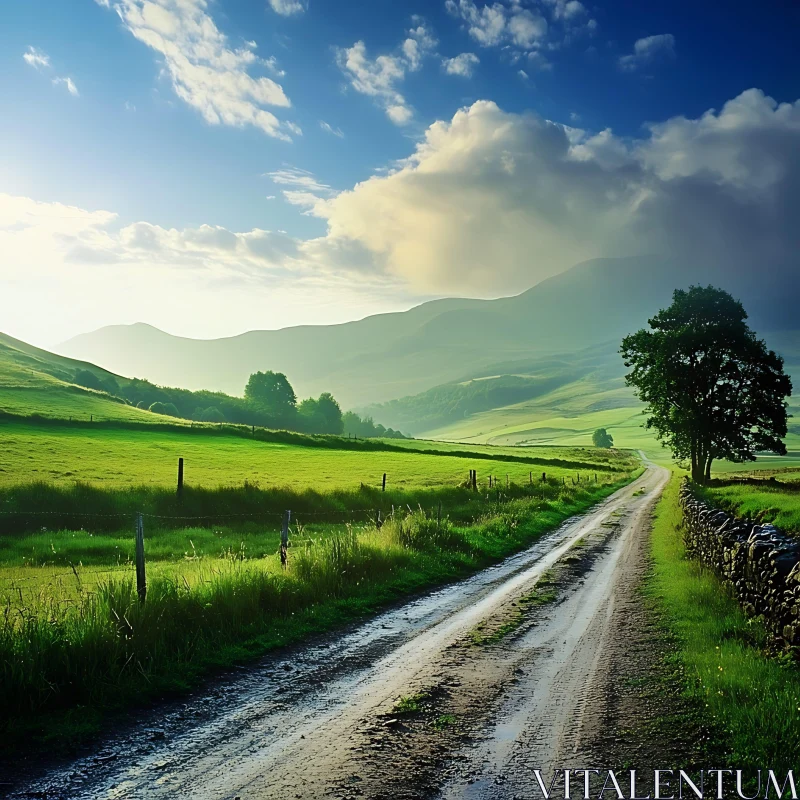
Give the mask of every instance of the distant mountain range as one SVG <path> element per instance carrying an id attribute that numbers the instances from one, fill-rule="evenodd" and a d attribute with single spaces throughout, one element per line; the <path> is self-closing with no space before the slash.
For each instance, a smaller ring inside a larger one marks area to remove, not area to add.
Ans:
<path id="1" fill-rule="evenodd" d="M 75 337 L 57 349 L 65 355 L 90 361 L 114 372 L 149 379 L 160 384 L 241 394 L 250 372 L 269 369 L 285 372 L 301 397 L 331 390 L 345 408 L 364 408 L 483 375 L 540 374 L 551 389 L 558 381 L 583 377 L 592 366 L 591 348 L 600 346 L 598 365 L 606 364 L 618 380 L 621 366 L 608 357 L 623 335 L 641 326 L 660 308 L 669 303 L 672 290 L 695 283 L 713 283 L 727 289 L 743 301 L 759 334 L 800 328 L 795 322 L 796 290 L 755 272 L 732 281 L 705 268 L 673 262 L 658 255 L 632 258 L 591 260 L 542 282 L 520 295 L 492 300 L 446 299 L 429 302 L 404 312 L 382 314 L 339 325 L 292 327 L 274 331 L 253 331 L 230 338 L 199 340 L 173 336 L 148 325 L 113 326 Z M 545 370 L 532 365 L 549 355 L 558 356 L 558 366 Z M 395 407 L 391 416 L 409 420 L 406 411 Z M 503 399 L 516 397 L 512 380 Z M 492 398 L 476 399 L 477 406 L 493 402 Z M 519 384 L 516 389 L 523 394 L 528 390 Z"/>

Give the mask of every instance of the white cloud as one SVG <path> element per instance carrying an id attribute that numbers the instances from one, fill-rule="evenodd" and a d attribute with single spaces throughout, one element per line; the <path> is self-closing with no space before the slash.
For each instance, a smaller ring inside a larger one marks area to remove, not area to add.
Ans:
<path id="1" fill-rule="evenodd" d="M 528 55 L 527 61 L 531 67 L 541 72 L 552 71 L 553 67 L 552 63 L 539 51 L 531 51 Z"/>
<path id="2" fill-rule="evenodd" d="M 87 308 L 81 294 L 93 298 L 88 313 L 130 301 L 128 291 L 146 306 L 143 287 L 164 300 L 164 312 L 187 303 L 186 286 L 243 287 L 236 302 L 248 308 L 252 298 L 270 296 L 284 286 L 314 286 L 404 287 L 405 296 L 438 293 L 498 294 L 523 289 L 580 261 L 593 257 L 664 253 L 690 264 L 719 265 L 726 275 L 751 275 L 754 281 L 797 272 L 797 228 L 794 210 L 800 201 L 800 102 L 779 104 L 753 88 L 695 119 L 676 117 L 650 126 L 640 139 L 621 138 L 609 130 L 590 132 L 523 114 L 507 113 L 491 102 L 481 100 L 430 126 L 409 158 L 341 193 L 306 171 L 286 166 L 268 174 L 290 203 L 327 221 L 327 234 L 307 241 L 260 228 L 240 233 L 212 225 L 170 230 L 143 220 L 121 225 L 114 214 L 0 195 L 0 252 L 4 253 L 0 313 L 23 321 L 16 307 L 31 308 L 44 282 L 65 307 Z M 212 304 L 188 292 L 205 312 Z M 152 280 L 165 284 L 164 292 L 152 290 Z M 237 307 L 237 324 L 245 325 Z"/>
<path id="3" fill-rule="evenodd" d="M 279 14 L 285 16 L 290 16 L 303 13 L 307 10 L 307 0 L 269 0 L 269 4 L 274 11 Z"/>
<path id="4" fill-rule="evenodd" d="M 23 59 L 31 66 L 37 69 L 50 67 L 50 57 L 44 52 L 32 46 L 29 46 L 23 55 Z"/>
<path id="5" fill-rule="evenodd" d="M 79 96 L 78 90 L 76 86 L 70 77 L 57 77 L 52 80 L 53 85 L 64 85 L 69 93 L 74 96 Z"/>
<path id="6" fill-rule="evenodd" d="M 390 120 L 397 125 L 404 125 L 413 118 L 413 110 L 397 86 L 405 79 L 406 71 L 419 71 L 425 57 L 433 53 L 437 41 L 432 31 L 418 15 L 411 18 L 416 26 L 410 30 L 395 54 L 385 54 L 372 59 L 368 56 L 365 42 L 359 41 L 349 48 L 339 48 L 336 52 L 337 64 L 348 79 L 350 86 L 360 93 L 373 97 L 384 110 Z"/>
<path id="7" fill-rule="evenodd" d="M 671 33 L 648 36 L 635 41 L 633 53 L 619 57 L 618 64 L 623 71 L 633 71 L 661 56 L 675 56 L 675 38 Z"/>
<path id="8" fill-rule="evenodd" d="M 51 69 L 51 64 L 50 57 L 44 52 L 30 45 L 22 56 L 26 63 L 38 70 Z M 72 78 L 67 76 L 57 76 L 51 80 L 54 86 L 64 85 L 69 93 L 75 97 L 79 96 L 78 90 Z"/>
<path id="9" fill-rule="evenodd" d="M 446 58 L 441 62 L 446 74 L 464 77 L 472 77 L 475 67 L 481 62 L 477 54 L 465 52 L 458 55 L 452 58 Z"/>
<path id="10" fill-rule="evenodd" d="M 431 53 L 435 48 L 438 43 L 432 32 L 423 23 L 408 31 L 408 36 L 400 46 L 410 71 L 416 71 L 421 68 L 424 57 Z"/>
<path id="11" fill-rule="evenodd" d="M 434 122 L 412 156 L 386 176 L 374 176 L 314 207 L 329 223 L 328 239 L 358 242 L 371 253 L 376 265 L 424 292 L 518 290 L 581 260 L 597 256 L 665 252 L 706 263 L 747 264 L 796 262 L 796 224 L 782 209 L 795 207 L 800 195 L 800 103 L 779 105 L 755 89 L 728 102 L 720 112 L 709 111 L 697 120 L 675 118 L 651 127 L 640 141 L 621 139 L 608 130 L 595 135 L 530 116 L 503 112 L 493 102 L 481 101 L 458 112 L 450 122 Z"/>
<path id="12" fill-rule="evenodd" d="M 548 28 L 546 20 L 540 15 L 525 9 L 521 9 L 509 16 L 507 26 L 512 42 L 518 46 L 525 49 L 533 47 L 546 36 Z"/>
<path id="13" fill-rule="evenodd" d="M 587 13 L 585 6 L 578 0 L 546 0 L 553 8 L 553 18 L 559 20 L 572 20 L 578 18 Z"/>
<path id="14" fill-rule="evenodd" d="M 143 321 L 182 335 L 201 337 L 227 336 L 258 328 L 340 322 L 379 311 L 398 310 L 413 303 L 400 287 L 383 276 L 375 276 L 365 267 L 367 256 L 354 243 L 296 240 L 278 231 L 253 230 L 239 233 L 210 225 L 181 229 L 169 229 L 143 222 L 122 225 L 115 214 L 0 194 L 0 250 L 3 254 L 3 267 L 0 271 L 0 317 L 3 331 L 49 348 L 71 336 L 106 325 Z"/>
<path id="15" fill-rule="evenodd" d="M 330 124 L 325 121 L 321 120 L 319 123 L 322 130 L 326 132 L 339 138 L 344 138 L 344 134 L 340 128 L 331 126 Z"/>
<path id="16" fill-rule="evenodd" d="M 283 187 L 282 194 L 285 200 L 289 203 L 304 209 L 303 213 L 310 216 L 319 215 L 317 209 L 322 207 L 324 198 L 333 196 L 336 192 L 329 185 L 322 183 L 309 171 L 287 166 L 281 169 L 270 172 L 265 174 L 277 185 Z"/>
<path id="17" fill-rule="evenodd" d="M 528 73 L 521 69 L 517 72 L 518 76 L 524 80 L 528 80 L 530 78 L 529 77 Z"/>
<path id="18" fill-rule="evenodd" d="M 502 47 L 510 51 L 512 64 L 531 51 L 546 47 L 555 48 L 572 40 L 579 32 L 592 32 L 596 27 L 596 22 L 588 17 L 585 6 L 577 0 L 542 0 L 539 11 L 535 6 L 525 7 L 520 0 L 508 0 L 484 4 L 477 3 L 473 0 L 446 0 L 445 7 L 451 15 L 461 20 L 467 33 L 483 47 Z M 543 12 L 549 10 L 550 23 Z"/>
<path id="19" fill-rule="evenodd" d="M 268 77 L 250 75 L 251 71 L 264 66 L 273 71 L 277 69 L 274 59 L 262 59 L 255 54 L 255 42 L 245 42 L 241 48 L 232 48 L 207 11 L 207 0 L 118 0 L 113 7 L 131 33 L 163 58 L 165 73 L 169 76 L 176 94 L 186 103 L 197 110 L 209 124 L 222 124 L 238 127 L 253 126 L 274 137 L 289 140 L 291 134 L 300 135 L 300 128 L 293 123 L 279 120 L 266 106 L 288 108 L 291 104 L 280 85 Z"/>

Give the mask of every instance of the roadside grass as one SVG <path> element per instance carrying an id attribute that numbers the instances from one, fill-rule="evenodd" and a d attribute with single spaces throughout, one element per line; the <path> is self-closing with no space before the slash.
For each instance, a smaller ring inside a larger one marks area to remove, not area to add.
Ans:
<path id="1" fill-rule="evenodd" d="M 757 621 L 747 619 L 735 600 L 712 573 L 686 557 L 681 535 L 681 513 L 678 501 L 679 482 L 674 475 L 657 506 L 652 538 L 653 573 L 646 590 L 677 642 L 676 665 L 681 668 L 686 696 L 705 709 L 709 719 L 720 733 L 727 766 L 745 769 L 771 768 L 776 770 L 796 769 L 800 755 L 800 669 L 788 660 L 770 657 L 766 650 L 767 637 L 763 626 Z"/>
<path id="2" fill-rule="evenodd" d="M 379 529 L 371 525 L 329 527 L 315 537 L 295 533 L 298 545 L 290 549 L 289 568 L 281 571 L 277 554 L 253 559 L 233 551 L 224 558 L 188 558 L 153 563 L 149 572 L 147 602 L 139 604 L 130 566 L 123 564 L 90 586 L 80 579 L 84 567 L 64 567 L 59 590 L 52 586 L 52 567 L 16 566 L 0 569 L 0 740 L 11 752 L 36 742 L 54 747 L 69 746 L 99 729 L 104 717 L 157 696 L 194 687 L 211 671 L 249 660 L 267 651 L 360 618 L 408 594 L 464 576 L 522 548 L 570 516 L 579 513 L 629 481 L 639 470 L 604 484 L 554 487 L 553 497 L 472 495 L 470 518 L 461 523 L 446 516 L 440 521 L 429 511 L 399 512 Z M 19 591 L 25 578 L 26 592 Z"/>
<path id="3" fill-rule="evenodd" d="M 786 470 L 779 472 L 767 472 L 762 474 L 776 476 L 776 481 L 760 480 L 756 483 L 727 483 L 717 480 L 711 486 L 700 489 L 703 497 L 713 504 L 739 517 L 747 518 L 762 523 L 771 523 L 786 531 L 800 533 L 800 471 Z"/>
<path id="4" fill-rule="evenodd" d="M 568 489 L 586 488 L 612 482 L 637 468 L 637 462 L 627 453 L 597 471 L 585 472 L 577 485 L 578 471 L 549 467 L 545 483 L 538 472 L 531 482 L 530 464 L 504 463 L 410 453 L 354 452 L 295 447 L 279 447 L 271 457 L 281 464 L 285 476 L 293 470 L 294 485 L 261 485 L 246 478 L 245 466 L 251 463 L 244 453 L 240 463 L 225 463 L 220 451 L 213 451 L 218 463 L 217 484 L 206 487 L 186 484 L 180 498 L 172 485 L 116 485 L 111 478 L 97 485 L 82 481 L 52 483 L 43 480 L 0 487 L 0 563 L 4 562 L 6 534 L 38 533 L 48 552 L 54 531 L 118 534 L 115 538 L 129 540 L 136 512 L 146 513 L 145 530 L 194 527 L 219 529 L 229 526 L 241 527 L 247 520 L 267 531 L 277 531 L 287 508 L 304 524 L 319 522 L 365 521 L 379 509 L 386 517 L 394 506 L 420 506 L 437 509 L 440 502 L 445 514 L 460 521 L 472 519 L 481 507 L 510 500 L 537 497 L 545 501 Z M 500 481 L 490 490 L 485 479 L 479 480 L 477 493 L 466 486 L 470 468 L 484 476 L 494 465 L 508 481 Z M 217 485 L 228 468 L 241 480 L 238 485 Z M 391 467 L 385 493 L 380 487 L 381 468 Z M 371 484 L 357 483 L 359 475 L 375 477 Z M 103 545 L 85 538 L 85 543 L 99 550 Z M 327 488 L 315 476 L 330 477 Z M 26 543 L 32 558 L 35 541 Z M 188 549 L 187 536 L 178 552 Z"/>

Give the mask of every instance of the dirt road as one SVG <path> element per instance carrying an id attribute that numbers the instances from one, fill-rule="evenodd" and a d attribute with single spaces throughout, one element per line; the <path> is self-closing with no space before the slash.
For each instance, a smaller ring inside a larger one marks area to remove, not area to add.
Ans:
<path id="1" fill-rule="evenodd" d="M 633 548 L 668 477 L 667 470 L 651 465 L 639 479 L 581 517 L 571 520 L 523 552 L 467 580 L 413 600 L 341 635 L 264 661 L 186 703 L 140 721 L 97 754 L 70 763 L 17 787 L 11 797 L 84 798 L 192 798 L 196 800 L 253 800 L 257 798 L 378 797 L 508 798 L 532 796 L 533 769 L 565 766 L 584 755 L 586 739 L 603 713 L 598 666 L 609 649 L 621 643 L 609 634 L 617 591 L 629 581 Z"/>

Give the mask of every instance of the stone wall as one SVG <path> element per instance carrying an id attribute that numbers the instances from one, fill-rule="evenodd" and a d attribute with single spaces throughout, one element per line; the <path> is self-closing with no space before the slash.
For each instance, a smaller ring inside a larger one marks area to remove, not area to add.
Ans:
<path id="1" fill-rule="evenodd" d="M 791 646 L 800 646 L 800 542 L 771 525 L 763 525 L 736 518 L 699 500 L 694 494 L 689 480 L 685 479 L 681 487 L 680 500 L 684 515 L 684 539 L 688 554 L 709 566 L 731 587 L 748 616 L 763 616 L 766 625 L 776 638 Z"/>

